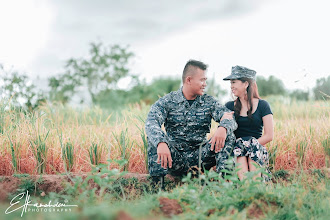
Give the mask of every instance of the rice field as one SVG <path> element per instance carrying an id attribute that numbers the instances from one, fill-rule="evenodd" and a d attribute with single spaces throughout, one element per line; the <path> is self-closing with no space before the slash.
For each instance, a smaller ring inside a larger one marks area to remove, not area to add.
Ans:
<path id="1" fill-rule="evenodd" d="M 15 174 L 56 174 L 68 172 L 77 173 L 89 172 L 99 164 L 107 164 L 109 169 L 119 166 L 115 163 L 108 162 L 118 159 L 124 159 L 129 162 L 121 168 L 125 171 L 140 173 L 148 173 L 146 165 L 146 138 L 144 130 L 144 121 L 151 106 L 140 104 L 128 106 L 118 117 L 113 112 L 95 107 L 87 109 L 76 109 L 56 104 L 50 104 L 43 106 L 37 111 L 33 113 L 20 112 L 10 108 L 9 104 L 2 101 L 0 108 L 0 175 L 5 176 Z M 312 169 L 329 168 L 330 146 L 330 101 L 308 102 L 297 102 L 288 100 L 284 98 L 270 97 L 266 100 L 270 102 L 274 115 L 275 127 L 275 136 L 273 141 L 266 146 L 271 154 L 270 165 L 273 172 L 279 170 Z M 213 121 L 210 138 L 217 124 Z"/>

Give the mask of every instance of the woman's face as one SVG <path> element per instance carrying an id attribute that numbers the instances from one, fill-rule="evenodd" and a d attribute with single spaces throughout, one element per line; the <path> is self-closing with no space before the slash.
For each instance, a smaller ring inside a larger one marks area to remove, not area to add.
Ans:
<path id="1" fill-rule="evenodd" d="M 237 97 L 243 97 L 245 94 L 246 90 L 248 86 L 248 82 L 243 82 L 240 80 L 234 79 L 236 80 L 230 80 L 231 84 L 231 90 L 234 96 L 235 95 Z"/>

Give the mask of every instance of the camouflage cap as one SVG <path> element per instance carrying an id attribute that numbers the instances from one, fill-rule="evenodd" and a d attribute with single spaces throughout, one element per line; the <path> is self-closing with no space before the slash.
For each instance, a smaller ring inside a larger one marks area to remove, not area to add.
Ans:
<path id="1" fill-rule="evenodd" d="M 256 71 L 252 70 L 242 66 L 237 66 L 239 65 L 232 67 L 231 75 L 230 75 L 223 79 L 224 80 L 230 80 L 234 79 L 247 78 L 255 80 Z"/>

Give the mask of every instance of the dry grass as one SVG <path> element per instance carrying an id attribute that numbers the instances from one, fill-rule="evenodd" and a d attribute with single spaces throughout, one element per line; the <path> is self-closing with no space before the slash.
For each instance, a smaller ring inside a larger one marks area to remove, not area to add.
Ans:
<path id="1" fill-rule="evenodd" d="M 107 160 L 120 159 L 121 151 L 117 146 L 113 135 L 127 129 L 129 139 L 133 144 L 130 153 L 128 168 L 129 172 L 147 173 L 145 162 L 145 156 L 143 152 L 143 142 L 139 128 L 144 128 L 144 124 L 137 117 L 145 119 L 150 106 L 140 105 L 135 105 L 122 112 L 122 119 L 115 121 L 111 121 L 111 115 L 98 108 L 83 110 L 75 110 L 71 108 L 57 105 L 50 106 L 46 105 L 37 114 L 27 115 L 13 111 L 2 110 L 1 115 L 2 133 L 0 133 L 0 175 L 11 175 L 16 172 L 21 173 L 37 174 L 37 161 L 32 151 L 30 141 L 35 139 L 38 135 L 45 136 L 49 130 L 49 135 L 45 142 L 48 149 L 47 158 L 46 173 L 53 174 L 65 172 L 61 148 L 61 143 L 71 142 L 74 146 L 75 161 L 72 172 L 87 172 L 91 170 L 88 149 L 93 143 L 104 146 L 101 156 L 101 163 L 107 163 Z M 286 103 L 282 100 L 271 101 L 275 123 L 275 139 L 266 147 L 271 151 L 277 148 L 274 167 L 275 170 L 283 169 L 290 170 L 299 168 L 298 160 L 303 169 L 326 167 L 326 158 L 325 151 L 324 140 L 329 139 L 330 134 L 330 102 L 314 102 Z M 211 136 L 217 124 L 212 123 Z M 112 162 L 108 167 L 117 167 Z M 16 162 L 11 155 L 17 155 Z M 307 148 L 302 148 L 303 144 Z"/>

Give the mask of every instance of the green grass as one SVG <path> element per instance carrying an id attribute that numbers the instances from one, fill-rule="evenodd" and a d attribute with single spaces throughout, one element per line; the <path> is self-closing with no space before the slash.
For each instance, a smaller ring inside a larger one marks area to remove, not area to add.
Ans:
<path id="1" fill-rule="evenodd" d="M 99 165 L 102 153 L 103 153 L 103 148 L 101 144 L 93 143 L 92 143 L 90 147 L 88 149 L 89 157 L 91 164 L 95 166 L 98 165 Z"/>
<path id="2" fill-rule="evenodd" d="M 71 172 L 74 166 L 75 159 L 74 154 L 74 146 L 71 142 L 67 142 L 62 148 L 62 157 L 64 164 L 64 166 L 67 172 Z"/>
<path id="3" fill-rule="evenodd" d="M 46 218 L 59 219 L 115 219 L 120 210 L 132 217 L 140 219 L 155 218 L 164 218 L 159 205 L 159 197 L 166 197 L 178 201 L 184 212 L 174 218 L 176 219 L 248 219 L 252 218 L 265 219 L 326 219 L 329 215 L 329 190 L 330 182 L 326 175 L 327 170 L 314 170 L 309 173 L 289 173 L 285 171 L 279 171 L 273 174 L 276 180 L 274 184 L 267 184 L 253 180 L 253 173 L 242 182 L 233 174 L 230 183 L 213 171 L 207 172 L 194 179 L 189 173 L 181 185 L 167 187 L 167 191 L 158 191 L 151 187 L 148 182 L 139 182 L 136 178 L 122 179 L 121 176 L 126 173 L 115 170 L 104 170 L 92 174 L 83 179 L 79 177 L 72 178 L 73 184 L 69 184 L 61 193 L 50 193 L 41 199 L 36 193 L 30 200 L 46 203 L 50 201 L 65 201 L 69 204 L 76 204 L 80 208 L 72 208 L 72 212 L 62 213 L 49 213 L 45 212 L 35 213 L 29 212 L 24 214 L 24 219 L 42 219 Z M 17 192 L 28 190 L 34 191 L 36 182 L 25 178 Z M 4 216 L 8 219 L 15 219 L 18 213 Z M 1 213 L 9 205 L 2 203 L 0 207 Z M 95 187 L 91 182 L 97 183 L 99 187 Z M 172 184 L 167 180 L 167 184 Z"/>
<path id="4" fill-rule="evenodd" d="M 37 164 L 37 170 L 39 174 L 41 174 L 45 173 L 46 169 L 47 158 L 48 148 L 46 144 L 46 140 L 48 136 L 49 132 L 49 130 L 45 136 L 46 137 L 42 137 L 42 135 L 38 135 L 34 140 L 30 140 L 30 145 L 35 158 L 36 158 Z"/>

